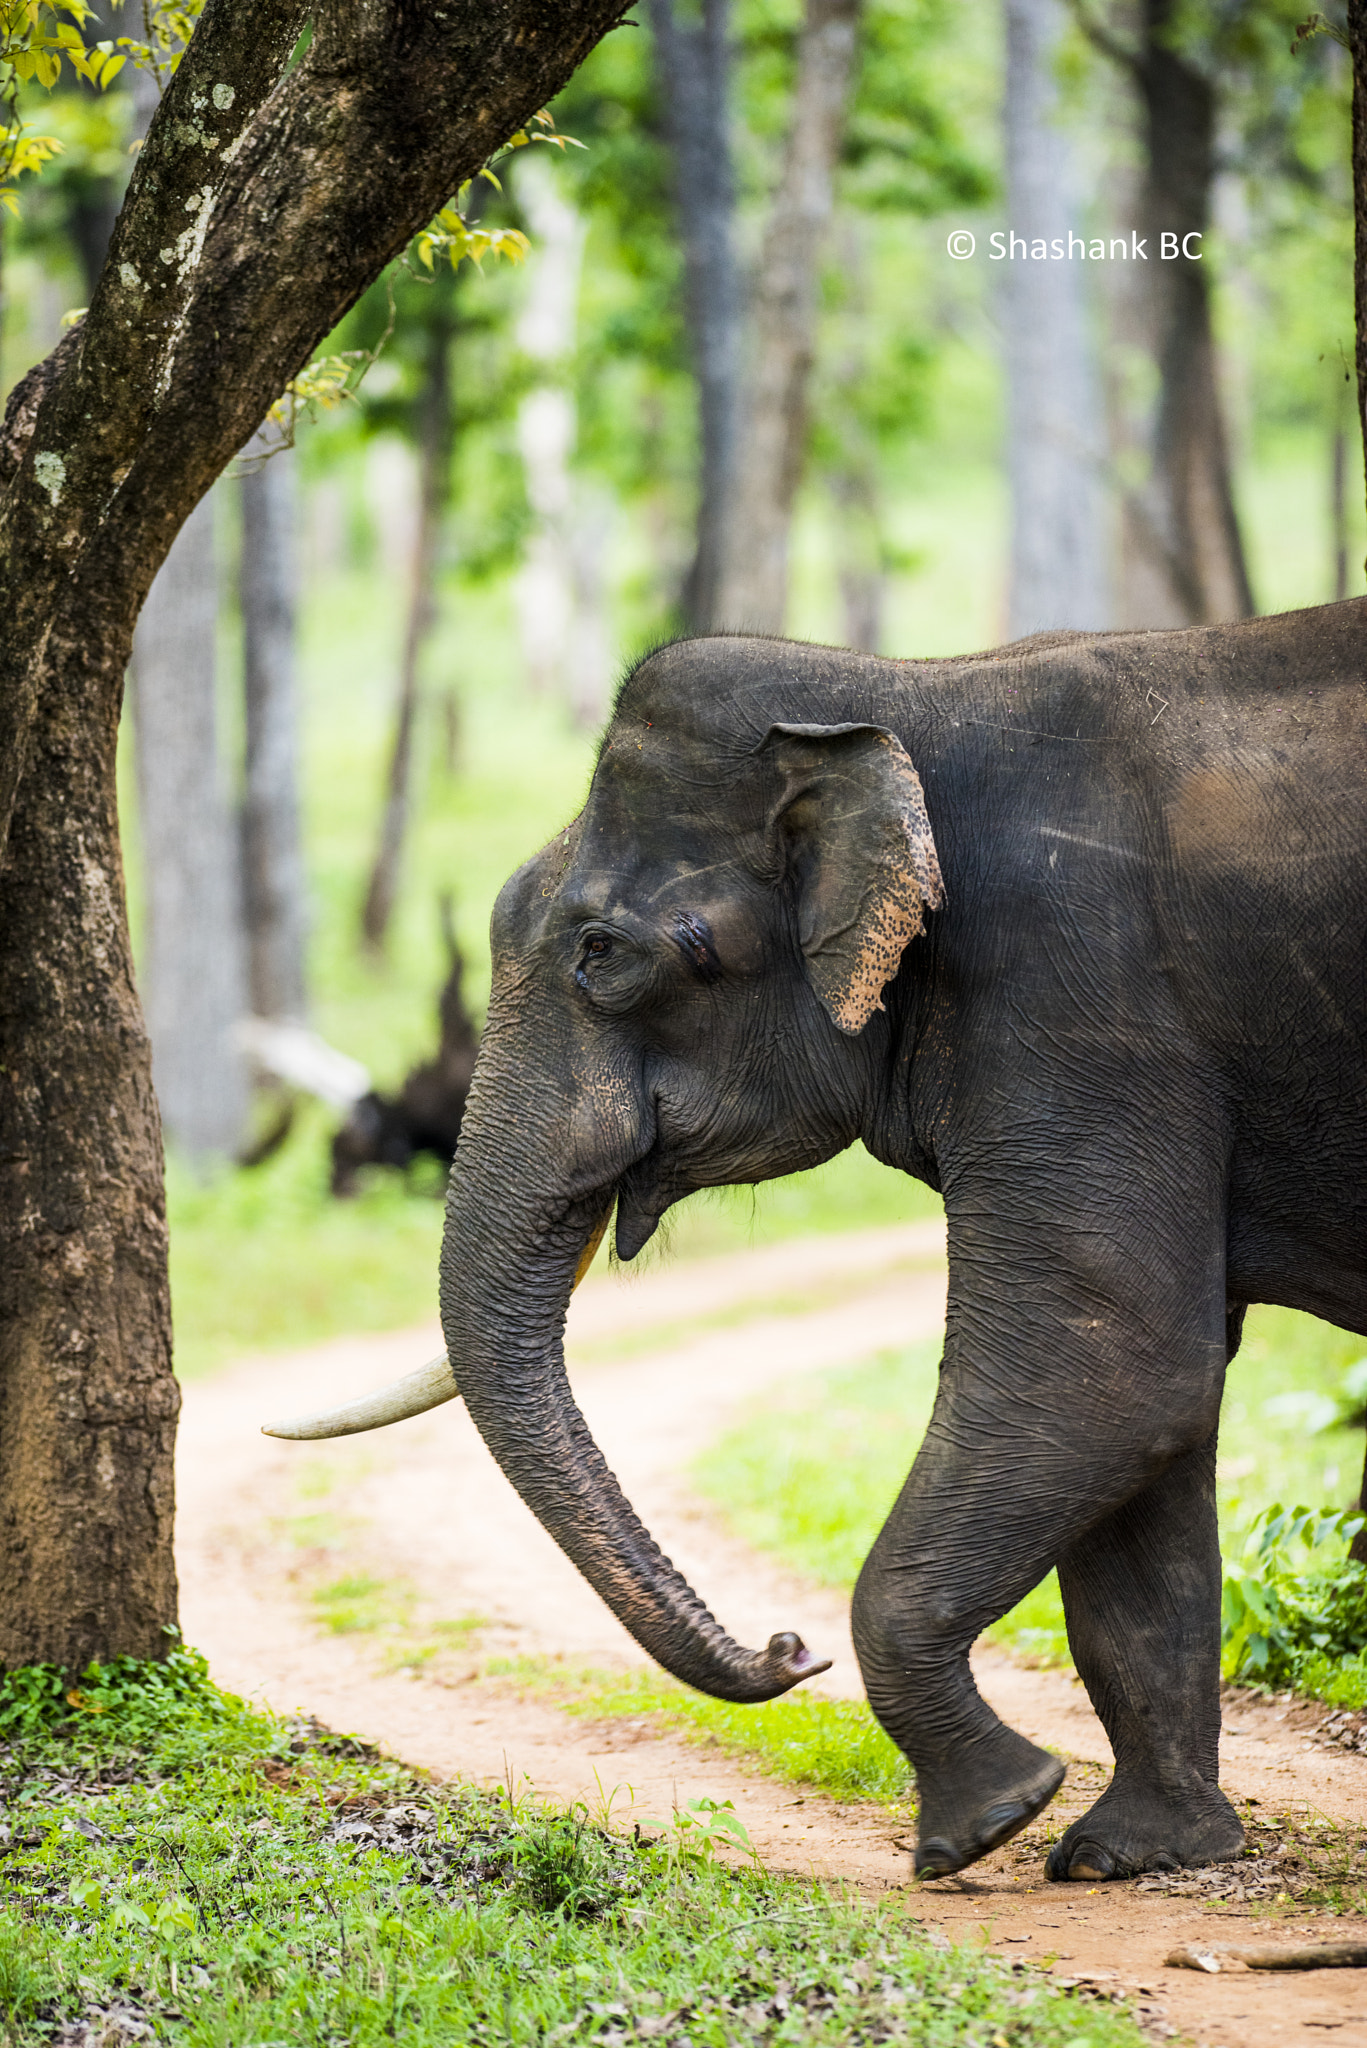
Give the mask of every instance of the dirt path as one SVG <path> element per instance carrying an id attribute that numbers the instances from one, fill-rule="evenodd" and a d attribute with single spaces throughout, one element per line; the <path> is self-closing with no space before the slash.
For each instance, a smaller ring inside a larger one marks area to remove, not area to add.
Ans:
<path id="1" fill-rule="evenodd" d="M 1027 1671 L 992 1650 L 974 1656 L 981 1690 L 1009 1722 L 1077 1762 L 1044 1824 L 961 1879 L 910 1889 L 902 1826 L 884 1811 L 800 1795 L 723 1757 L 631 1722 L 586 1723 L 479 1671 L 490 1654 L 556 1657 L 620 1668 L 645 1660 L 501 1478 L 458 1402 L 390 1432 L 320 1447 L 261 1437 L 260 1423 L 345 1399 L 439 1351 L 436 1325 L 244 1364 L 187 1391 L 179 1454 L 179 1552 L 184 1626 L 226 1686 L 367 1734 L 416 1765 L 486 1781 L 525 1777 L 544 1795 L 598 1803 L 608 1794 L 652 1817 L 700 1795 L 733 1799 L 765 1861 L 881 1889 L 903 1888 L 909 1912 L 959 1941 L 986 1942 L 1007 1956 L 1055 1957 L 1056 1974 L 1094 1978 L 1098 1995 L 1137 1988 L 1154 2025 L 1234 2048 L 1334 2034 L 1346 2047 L 1367 2048 L 1367 1978 L 1351 1970 L 1291 1979 L 1243 1972 L 1200 1975 L 1161 1968 L 1176 1943 L 1279 1936 L 1277 1927 L 1250 1923 L 1265 1905 L 1114 1888 L 1051 1887 L 1042 1881 L 1040 1843 L 1093 1800 L 1112 1759 L 1083 1691 L 1066 1673 Z M 745 1403 L 796 1378 L 937 1333 L 944 1314 L 943 1236 L 937 1225 L 909 1227 L 788 1244 L 631 1277 L 592 1277 L 574 1298 L 567 1350 L 576 1392 L 602 1447 L 650 1529 L 736 1636 L 754 1644 L 789 1626 L 836 1660 L 819 1687 L 833 1695 L 860 1696 L 844 1600 L 784 1572 L 721 1532 L 681 1474 Z M 1367 1825 L 1367 1761 L 1317 1741 L 1307 1712 L 1243 1701 L 1225 1726 L 1221 1782 L 1257 1814 Z M 440 1648 L 422 1674 L 384 1668 L 373 1635 L 325 1633 L 301 1596 L 322 1582 L 404 1617 L 406 1636 Z M 1295 1933 L 1343 1937 L 1362 1923 L 1294 1914 Z"/>

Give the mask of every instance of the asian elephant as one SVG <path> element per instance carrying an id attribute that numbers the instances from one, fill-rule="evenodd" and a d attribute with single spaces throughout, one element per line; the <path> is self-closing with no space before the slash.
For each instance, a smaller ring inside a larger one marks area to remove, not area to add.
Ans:
<path id="1" fill-rule="evenodd" d="M 440 1294 L 448 1357 L 374 1403 L 299 1427 L 320 1434 L 374 1424 L 459 1392 L 510 1481 L 640 1644 L 677 1677 L 715 1697 L 759 1702 L 823 1667 L 794 1635 L 741 1649 L 661 1554 L 603 1461 L 567 1388 L 561 1343 L 568 1296 L 614 1211 L 618 1255 L 633 1259 L 671 1205 L 698 1188 L 761 1181 L 826 1161 L 853 1141 L 942 1191 L 948 1216 L 949 1311 L 938 1398 L 923 1447 L 857 1582 L 853 1633 L 873 1712 L 915 1766 L 920 1799 L 919 1873 L 954 1872 L 1022 1829 L 1059 1787 L 1063 1764 L 1000 1722 L 975 1689 L 967 1656 L 974 1639 L 1058 1565 L 1074 1658 L 1116 1753 L 1112 1784 L 1051 1852 L 1050 1876 L 1092 1881 L 1230 1856 L 1242 1830 L 1218 1783 L 1220 1591 L 1213 1466 L 1223 1381 L 1249 1302 L 1286 1303 L 1367 1335 L 1367 599 L 1275 618 L 1176 632 L 1046 634 L 969 658 L 901 662 L 766 638 L 712 637 L 660 647 L 623 684 L 581 814 L 505 885 L 493 918 L 493 997 L 449 1192 Z"/>

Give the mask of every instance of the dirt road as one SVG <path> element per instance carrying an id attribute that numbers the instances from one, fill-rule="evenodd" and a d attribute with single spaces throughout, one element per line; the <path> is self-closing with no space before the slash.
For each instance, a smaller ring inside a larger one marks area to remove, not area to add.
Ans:
<path id="1" fill-rule="evenodd" d="M 1314 2038 L 1316 2028 L 1367 2048 L 1367 1978 L 1352 1970 L 1295 1978 L 1165 1971 L 1162 1959 L 1176 1943 L 1253 1937 L 1253 1916 L 1293 1911 L 1258 1901 L 1044 1884 L 1040 1845 L 1094 1798 L 1112 1759 L 1083 1691 L 1066 1673 L 1028 1671 L 991 1650 L 974 1657 L 981 1690 L 1012 1725 L 1076 1760 L 1063 1794 L 1029 1836 L 955 1881 L 909 1888 L 905 1820 L 799 1793 L 643 1724 L 572 1720 L 543 1699 L 479 1675 L 489 1655 L 556 1657 L 620 1668 L 643 1658 L 504 1482 L 458 1402 L 389 1432 L 321 1447 L 262 1438 L 260 1423 L 339 1401 L 410 1369 L 441 1348 L 436 1325 L 243 1364 L 187 1391 L 178 1465 L 183 1626 L 226 1686 L 367 1734 L 416 1765 L 482 1780 L 527 1779 L 544 1795 L 598 1803 L 605 1794 L 654 1817 L 700 1795 L 733 1799 L 765 1861 L 878 1889 L 902 1888 L 909 1912 L 959 1941 L 986 1942 L 1008 1956 L 1054 1957 L 1055 1974 L 1093 1977 L 1098 1994 L 1135 1989 L 1155 2024 L 1229 2047 Z M 936 1333 L 944 1314 L 943 1236 L 938 1227 L 922 1225 L 772 1247 L 632 1277 L 591 1277 L 574 1298 L 567 1349 L 575 1390 L 601 1445 L 648 1526 L 734 1634 L 754 1644 L 789 1626 L 836 1661 L 819 1686 L 833 1695 L 860 1696 L 844 1600 L 794 1577 L 732 1540 L 687 1488 L 685 1468 L 744 1405 L 795 1379 Z M 1367 1825 L 1367 1761 L 1318 1742 L 1307 1711 L 1243 1701 L 1225 1731 L 1221 1782 L 1258 1815 Z M 353 1600 L 365 1614 L 401 1618 L 406 1642 L 427 1637 L 440 1651 L 423 1671 L 384 1669 L 385 1633 L 328 1633 L 318 1622 Z M 1293 1915 L 1295 1935 L 1344 1936 L 1361 1922 Z"/>

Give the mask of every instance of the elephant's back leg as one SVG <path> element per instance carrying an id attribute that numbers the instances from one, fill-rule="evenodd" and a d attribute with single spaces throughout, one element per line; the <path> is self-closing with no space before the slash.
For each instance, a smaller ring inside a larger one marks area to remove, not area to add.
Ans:
<path id="1" fill-rule="evenodd" d="M 1112 1745 L 1117 1765 L 1111 1784 L 1093 1808 L 1070 1827 L 1048 1857 L 1050 1877 L 1089 1882 L 1218 1861 L 1238 1853 L 1244 1828 L 1218 1786 L 1220 1605 L 1221 1575 L 1215 1492 L 1216 1433 L 1172 1464 L 1158 1479 L 1086 1535 L 1058 1564 L 1073 1657 Z"/>

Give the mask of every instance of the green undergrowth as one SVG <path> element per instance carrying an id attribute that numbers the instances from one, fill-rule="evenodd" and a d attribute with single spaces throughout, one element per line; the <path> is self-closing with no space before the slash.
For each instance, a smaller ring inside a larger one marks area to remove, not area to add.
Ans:
<path id="1" fill-rule="evenodd" d="M 31 2048 L 56 2040 L 145 2040 L 217 2048 L 482 2044 L 677 2042 L 870 2043 L 895 2040 L 930 2048 L 1139 2048 L 1142 2037 L 1130 2017 L 973 1945 L 933 1948 L 901 1896 L 876 1904 L 717 1855 L 720 1843 L 744 1842 L 743 1817 L 708 1799 L 670 1817 L 560 1809 L 462 1784 L 438 1785 L 313 1722 L 275 1720 L 214 1692 L 199 1661 L 185 1651 L 172 1673 L 123 1663 L 74 1683 L 48 1670 L 1 1679 L 0 2044 Z"/>
<path id="2" fill-rule="evenodd" d="M 1242 1556 L 1227 1565 L 1223 1593 L 1222 1660 L 1225 1677 L 1275 1690 L 1285 1687 L 1357 1713 L 1367 1706 L 1367 1567 L 1347 1557 L 1347 1546 L 1362 1526 L 1361 1514 L 1275 1506 L 1259 1518 L 1249 1533 Z"/>
<path id="3" fill-rule="evenodd" d="M 511 1679 L 520 1690 L 547 1693 L 568 1713 L 589 1718 L 647 1720 L 685 1734 L 689 1739 L 754 1762 L 773 1777 L 845 1800 L 871 1800 L 909 1810 L 913 1797 L 907 1760 L 879 1727 L 865 1702 L 827 1699 L 800 1689 L 757 1707 L 709 1699 L 655 1671 L 608 1672 L 548 1659 L 490 1659 L 486 1674 Z"/>

